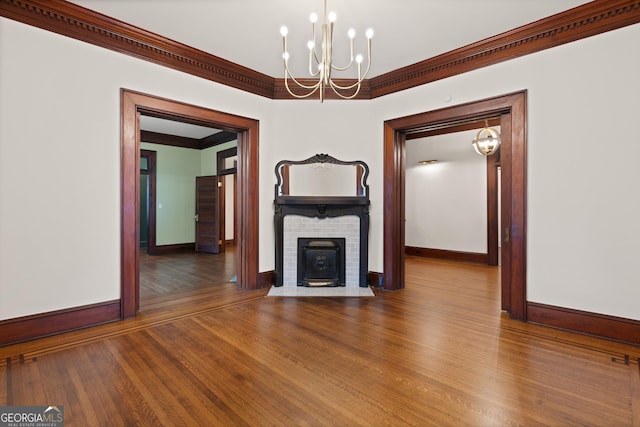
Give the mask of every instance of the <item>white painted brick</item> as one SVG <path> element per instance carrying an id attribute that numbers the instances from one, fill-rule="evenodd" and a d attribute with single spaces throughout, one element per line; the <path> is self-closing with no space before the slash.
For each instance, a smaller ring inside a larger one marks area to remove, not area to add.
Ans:
<path id="1" fill-rule="evenodd" d="M 359 282 L 360 220 L 358 216 L 350 215 L 333 218 L 312 218 L 296 215 L 285 215 L 283 223 L 283 286 L 297 286 L 297 238 L 345 238 L 345 281 L 346 287 L 359 287 Z"/>

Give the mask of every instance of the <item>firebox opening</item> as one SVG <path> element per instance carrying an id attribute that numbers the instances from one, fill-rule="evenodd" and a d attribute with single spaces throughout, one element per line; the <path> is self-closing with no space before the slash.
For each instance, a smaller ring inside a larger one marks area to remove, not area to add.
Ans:
<path id="1" fill-rule="evenodd" d="M 345 286 L 345 238 L 298 238 L 297 269 L 297 285 L 311 287 L 328 287 Z"/>

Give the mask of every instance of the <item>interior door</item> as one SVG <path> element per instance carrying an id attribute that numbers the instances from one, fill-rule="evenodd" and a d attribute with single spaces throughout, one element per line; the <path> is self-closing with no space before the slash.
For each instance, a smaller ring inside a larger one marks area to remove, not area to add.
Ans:
<path id="1" fill-rule="evenodd" d="M 196 177 L 196 192 L 195 239 L 195 252 L 220 253 L 219 216 L 219 181 L 218 176 L 204 176 L 202 177 Z"/>

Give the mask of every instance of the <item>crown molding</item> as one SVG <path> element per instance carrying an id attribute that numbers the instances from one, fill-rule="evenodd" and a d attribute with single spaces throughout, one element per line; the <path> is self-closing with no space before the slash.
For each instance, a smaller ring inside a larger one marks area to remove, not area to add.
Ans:
<path id="1" fill-rule="evenodd" d="M 277 79 L 156 34 L 63 0 L 0 0 L 0 15 L 17 21 L 161 65 L 271 99 L 296 99 L 287 92 L 282 78 Z M 574 41 L 640 22 L 640 0 L 597 0 L 518 28 L 364 81 L 362 89 L 355 99 L 372 99 L 397 92 Z M 340 99 L 328 90 L 326 99 Z"/>
<path id="2" fill-rule="evenodd" d="M 571 42 L 640 22 L 640 0 L 597 0 L 566 11 L 446 53 L 370 79 L 371 98 L 375 98 L 474 70 Z"/>

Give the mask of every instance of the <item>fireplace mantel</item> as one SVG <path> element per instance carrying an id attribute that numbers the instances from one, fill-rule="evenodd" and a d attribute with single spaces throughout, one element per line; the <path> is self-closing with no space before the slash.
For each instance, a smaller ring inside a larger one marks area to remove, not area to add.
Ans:
<path id="1" fill-rule="evenodd" d="M 360 229 L 359 233 L 360 247 L 359 287 L 367 287 L 368 252 L 369 208 L 370 203 L 368 186 L 366 182 L 368 175 L 368 166 L 362 161 L 347 162 L 336 159 L 326 154 L 318 154 L 308 159 L 300 161 L 282 161 L 277 164 L 275 170 L 277 178 L 274 203 L 274 216 L 276 239 L 276 251 L 275 286 L 283 286 L 283 260 L 284 218 L 288 215 L 296 215 L 321 219 L 352 215 L 359 217 Z M 293 165 L 317 164 L 328 163 L 340 165 L 348 165 L 356 167 L 354 196 L 302 196 L 289 194 L 289 167 Z"/>
<path id="2" fill-rule="evenodd" d="M 368 198 L 362 197 L 322 196 L 277 196 L 274 203 L 276 215 L 282 215 L 293 214 L 305 216 L 322 218 L 349 215 L 356 215 L 360 216 L 368 213 L 370 203 Z"/>

